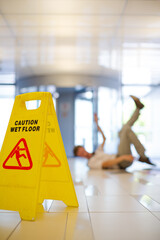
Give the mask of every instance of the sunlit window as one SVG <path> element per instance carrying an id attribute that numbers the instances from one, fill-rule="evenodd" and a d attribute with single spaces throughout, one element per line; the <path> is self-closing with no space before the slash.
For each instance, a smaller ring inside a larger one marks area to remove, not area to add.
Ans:
<path id="1" fill-rule="evenodd" d="M 75 145 L 83 145 L 89 152 L 93 151 L 93 125 L 92 127 L 93 119 L 93 110 L 92 101 L 91 101 L 84 98 L 80 99 L 76 99 L 75 104 Z M 90 96 L 90 93 L 89 94 Z"/>
<path id="2" fill-rule="evenodd" d="M 9 74 L 0 74 L 0 83 L 9 84 L 15 83 L 15 74 L 13 73 Z"/>
<path id="3" fill-rule="evenodd" d="M 110 65 L 110 59 L 109 52 L 106 50 L 102 50 L 104 51 L 100 51 L 98 58 L 98 63 L 100 66 L 109 67 Z"/>
<path id="4" fill-rule="evenodd" d="M 111 153 L 115 153 L 116 151 L 116 146 L 118 139 L 117 140 L 118 125 L 120 120 L 121 122 L 121 115 L 118 115 L 117 106 L 118 108 L 118 92 L 114 89 L 107 88 L 103 87 L 100 87 L 98 91 L 98 110 L 99 124 L 101 127 L 107 139 L 106 142 L 105 148 L 106 152 Z M 100 134 L 98 137 L 98 143 L 101 144 L 102 142 L 102 137 Z"/>
<path id="5" fill-rule="evenodd" d="M 14 86 L 8 85 L 10 86 L 0 86 L 0 111 L 1 115 L 0 120 L 0 146 L 1 148 L 4 139 L 7 128 L 11 113 L 14 101 L 15 93 L 15 86 Z"/>

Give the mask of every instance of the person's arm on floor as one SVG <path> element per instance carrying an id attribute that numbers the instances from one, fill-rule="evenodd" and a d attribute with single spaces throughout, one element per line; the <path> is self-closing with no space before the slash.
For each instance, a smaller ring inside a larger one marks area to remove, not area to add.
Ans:
<path id="1" fill-rule="evenodd" d="M 103 149 L 106 139 L 106 138 L 103 132 L 98 123 L 98 118 L 96 112 L 94 115 L 94 120 L 96 124 L 97 128 L 97 130 L 101 133 L 103 140 L 102 144 L 101 145 Z"/>
<path id="2" fill-rule="evenodd" d="M 132 155 L 123 155 L 121 156 L 120 156 L 110 160 L 108 160 L 102 163 L 102 167 L 103 169 L 108 168 L 119 163 L 124 160 L 126 160 L 132 162 L 133 162 L 134 158 Z"/>

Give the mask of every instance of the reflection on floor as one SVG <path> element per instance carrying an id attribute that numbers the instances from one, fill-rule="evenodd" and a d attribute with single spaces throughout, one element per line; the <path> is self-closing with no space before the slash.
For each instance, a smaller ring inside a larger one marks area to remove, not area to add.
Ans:
<path id="1" fill-rule="evenodd" d="M 36 221 L 32 222 L 26 221 L 21 221 L 18 213 L 9 211 L 0 210 L 0 240 L 36 240 L 73 240 L 107 240 L 160 240 L 160 161 L 155 161 L 158 167 L 151 167 L 145 163 L 135 162 L 131 167 L 127 169 L 127 172 L 118 170 L 89 170 L 84 159 L 69 159 L 69 163 L 72 176 L 75 186 L 79 203 L 79 209 L 71 208 L 59 201 L 45 200 L 43 204 L 45 211 L 44 213 L 39 212 Z"/>

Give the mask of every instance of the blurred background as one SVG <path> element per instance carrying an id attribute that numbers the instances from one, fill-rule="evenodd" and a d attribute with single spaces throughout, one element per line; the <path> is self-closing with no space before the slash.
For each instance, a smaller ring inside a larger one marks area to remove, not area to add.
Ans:
<path id="1" fill-rule="evenodd" d="M 116 152 L 118 142 L 117 133 L 130 116 L 135 108 L 134 102 L 129 98 L 130 94 L 140 97 L 145 106 L 139 119 L 133 128 L 146 148 L 148 155 L 152 158 L 160 158 L 159 136 L 160 132 L 160 116 L 159 112 L 160 106 L 160 0 L 33 0 L 0 0 L 0 148 L 2 145 L 15 97 L 18 94 L 37 91 L 46 91 L 51 92 L 56 110 L 67 157 L 72 157 L 73 146 L 79 144 L 84 145 L 88 151 L 94 151 L 95 147 L 102 141 L 97 133 L 92 114 L 97 111 L 99 118 L 99 123 L 107 137 L 106 152 L 111 153 Z M 36 107 L 38 103 L 32 102 L 31 107 Z"/>

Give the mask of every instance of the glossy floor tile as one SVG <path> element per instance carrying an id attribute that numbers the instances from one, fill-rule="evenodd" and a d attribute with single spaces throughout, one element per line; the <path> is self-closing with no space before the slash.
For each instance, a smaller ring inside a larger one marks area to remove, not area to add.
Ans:
<path id="1" fill-rule="evenodd" d="M 71 240 L 69 239 L 78 240 L 91 240 L 93 239 L 93 235 L 92 228 L 90 221 L 90 217 L 88 213 L 69 213 L 68 216 L 66 231 L 66 235 L 65 240 Z"/>
<path id="2" fill-rule="evenodd" d="M 21 222 L 17 227 L 9 239 L 14 240 L 25 240 L 34 239 L 45 240 L 43 239 L 51 240 L 55 239 L 56 240 L 63 240 L 65 235 L 65 231 L 67 219 L 67 214 L 65 213 L 58 213 L 60 214 L 54 213 L 46 213 L 42 214 L 38 214 L 36 221 L 21 221 Z"/>
<path id="3" fill-rule="evenodd" d="M 150 197 L 155 201 L 160 204 L 160 193 L 159 195 L 155 194 L 150 194 Z"/>
<path id="4" fill-rule="evenodd" d="M 157 202 L 152 199 L 154 198 L 152 198 L 147 195 L 143 195 L 141 196 L 135 196 L 135 200 L 136 199 L 145 207 L 150 211 L 160 211 L 160 203 Z"/>
<path id="5" fill-rule="evenodd" d="M 0 214 L 0 240 L 3 240 L 8 239 L 8 238 L 21 221 L 21 219 L 18 213 L 17 212 L 15 213 L 11 212 L 13 213 L 8 212 L 4 213 L 5 212 L 1 213 Z"/>
<path id="6" fill-rule="evenodd" d="M 160 212 L 152 212 L 153 216 L 154 214 L 160 221 Z"/>
<path id="7" fill-rule="evenodd" d="M 21 221 L 20 217 L 18 212 L 8 211 L 0 209 L 0 240 L 36 240 L 34 239 L 45 240 L 100 240 L 160 240 L 160 161 L 158 162 L 159 167 L 147 168 L 146 164 L 136 163 L 125 171 L 117 170 L 91 170 L 86 166 L 86 160 L 78 159 L 69 159 L 69 164 L 80 208 L 68 207 L 61 201 L 51 200 L 44 200 L 43 205 L 39 205 L 37 211 L 37 217 L 35 221 Z"/>
<path id="8" fill-rule="evenodd" d="M 132 197 L 130 196 L 107 196 L 99 196 L 95 197 L 87 197 L 87 200 L 90 213 L 91 212 L 140 212 L 145 212 L 146 210 L 141 204 Z"/>
<path id="9" fill-rule="evenodd" d="M 160 236 L 160 223 L 151 213 L 147 212 L 143 213 L 91 213 L 91 221 L 92 223 L 95 240 L 107 240 L 105 239 L 114 240 L 147 240 L 159 240 Z"/>

